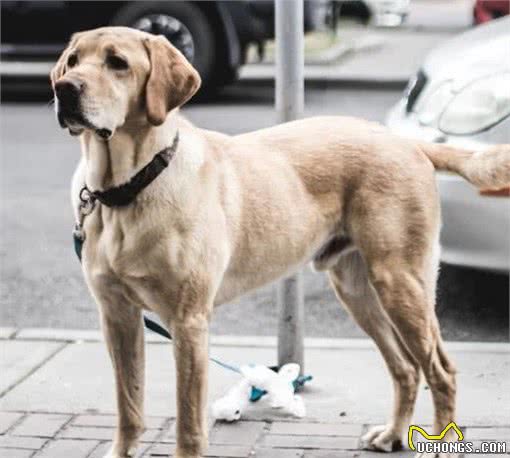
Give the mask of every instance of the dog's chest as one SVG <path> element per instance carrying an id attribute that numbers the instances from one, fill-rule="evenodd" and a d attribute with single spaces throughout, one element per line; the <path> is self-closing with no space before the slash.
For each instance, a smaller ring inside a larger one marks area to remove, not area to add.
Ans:
<path id="1" fill-rule="evenodd" d="M 179 232 L 170 224 L 165 225 L 153 218 L 126 214 L 109 218 L 98 214 L 86 227 L 86 240 L 84 248 L 84 259 L 86 269 L 94 275 L 107 276 L 112 278 L 118 284 L 124 284 L 132 286 L 151 283 L 165 274 L 169 280 L 173 272 L 177 270 L 180 247 L 182 242 Z"/>
<path id="2" fill-rule="evenodd" d="M 173 258 L 177 259 L 178 255 L 170 250 L 167 238 L 162 238 L 160 234 L 150 230 L 143 234 L 135 236 L 131 234 L 121 238 L 118 234 L 110 234 L 107 229 L 96 239 L 90 239 L 86 241 L 84 261 L 85 276 L 89 286 L 96 297 L 119 297 L 121 301 L 115 299 L 116 304 L 129 303 L 145 309 L 156 311 L 161 304 L 174 303 L 173 300 L 178 298 L 179 286 L 182 282 L 179 271 L 171 260 Z"/>

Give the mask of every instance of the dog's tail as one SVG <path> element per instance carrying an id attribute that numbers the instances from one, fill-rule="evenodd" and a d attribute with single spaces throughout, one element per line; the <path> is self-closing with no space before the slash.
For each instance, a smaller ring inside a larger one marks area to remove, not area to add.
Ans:
<path id="1" fill-rule="evenodd" d="M 510 144 L 492 146 L 483 151 L 475 152 L 439 144 L 425 143 L 419 146 L 433 164 L 436 170 L 440 170 L 453 172 L 463 177 L 471 183 L 481 189 L 495 189 L 504 188 L 510 186 Z"/>

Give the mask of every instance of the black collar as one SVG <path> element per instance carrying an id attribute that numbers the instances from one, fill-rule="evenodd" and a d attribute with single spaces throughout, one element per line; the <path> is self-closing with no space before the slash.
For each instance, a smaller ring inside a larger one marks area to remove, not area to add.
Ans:
<path id="1" fill-rule="evenodd" d="M 108 207 L 117 207 L 126 206 L 133 202 L 139 193 L 158 177 L 161 172 L 166 168 L 173 157 L 177 149 L 179 140 L 179 133 L 177 132 L 171 146 L 164 149 L 156 154 L 152 160 L 137 173 L 125 184 L 102 191 L 89 191 L 91 198 L 97 200 Z"/>

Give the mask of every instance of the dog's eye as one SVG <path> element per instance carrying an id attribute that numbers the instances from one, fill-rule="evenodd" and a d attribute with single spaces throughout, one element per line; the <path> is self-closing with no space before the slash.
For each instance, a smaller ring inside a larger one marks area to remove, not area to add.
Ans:
<path id="1" fill-rule="evenodd" d="M 78 62 L 78 56 L 75 54 L 71 54 L 73 55 L 70 55 L 67 61 L 67 66 L 70 67 L 70 68 L 75 66 Z"/>
<path id="2" fill-rule="evenodd" d="M 124 70 L 128 69 L 128 62 L 124 59 L 120 57 L 113 55 L 111 55 L 107 57 L 106 62 L 109 67 L 115 70 Z"/>

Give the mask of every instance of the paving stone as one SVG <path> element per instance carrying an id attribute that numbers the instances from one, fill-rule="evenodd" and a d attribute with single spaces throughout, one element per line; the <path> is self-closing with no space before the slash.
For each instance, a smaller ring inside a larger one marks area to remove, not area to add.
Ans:
<path id="1" fill-rule="evenodd" d="M 175 444 L 161 443 L 159 443 L 149 448 L 148 452 L 145 454 L 149 457 L 160 457 L 162 456 L 167 457 L 172 455 L 175 451 Z"/>
<path id="2" fill-rule="evenodd" d="M 308 449 L 318 449 L 353 450 L 357 449 L 358 445 L 358 438 L 323 436 L 304 436 L 276 435 L 269 434 L 264 437 L 263 445 L 272 447 Z"/>
<path id="3" fill-rule="evenodd" d="M 116 415 L 79 415 L 73 420 L 72 425 L 73 426 L 101 427 L 107 427 L 114 428 L 116 425 Z"/>
<path id="4" fill-rule="evenodd" d="M 54 437 L 57 432 L 71 419 L 71 415 L 49 414 L 40 414 L 34 413 L 25 417 L 20 424 L 16 425 L 11 432 L 12 435 L 17 436 L 49 437 Z"/>
<path id="5" fill-rule="evenodd" d="M 110 449 L 111 445 L 111 442 L 103 442 L 94 449 L 92 453 L 87 457 L 89 458 L 103 458 Z"/>
<path id="6" fill-rule="evenodd" d="M 158 438 L 158 442 L 165 443 L 175 443 L 176 441 L 176 424 L 175 419 L 168 428 L 168 430 L 163 436 L 163 437 Z M 215 421 L 213 419 L 209 418 L 208 423 L 208 428 L 210 432 L 209 434 L 210 438 L 212 434 L 212 429 L 215 425 Z M 211 443 L 211 440 L 208 441 Z M 220 424 L 222 423 L 217 423 Z"/>
<path id="7" fill-rule="evenodd" d="M 72 342 L 77 342 L 81 341 L 90 342 L 103 342 L 104 339 L 101 331 L 97 330 L 68 329 L 54 328 L 24 328 L 19 330 L 16 335 L 16 339 L 39 340 L 59 341 Z M 159 343 L 168 343 L 167 339 L 154 333 L 147 333 L 144 340 L 148 343 L 158 342 Z"/>
<path id="8" fill-rule="evenodd" d="M 247 446 L 229 445 L 210 445 L 207 452 L 204 456 L 208 458 L 250 458 L 255 456 L 251 454 L 251 448 Z M 150 450 L 146 454 L 147 457 L 167 457 L 175 452 L 175 444 L 158 444 L 149 449 Z"/>
<path id="9" fill-rule="evenodd" d="M 351 451 L 343 451 L 335 450 L 331 451 L 319 450 L 314 450 L 312 451 L 307 451 L 304 456 L 304 458 L 352 458 L 356 455 Z M 393 458 L 393 455 L 390 456 Z"/>
<path id="10" fill-rule="evenodd" d="M 14 449 L 1 449 L 0 447 L 0 456 L 8 458 L 30 458 L 36 453 L 32 450 Z M 3 453 L 6 452 L 5 454 Z"/>
<path id="11" fill-rule="evenodd" d="M 308 436 L 312 435 L 325 436 L 348 436 L 359 437 L 362 432 L 362 425 L 356 424 L 345 424 L 323 423 L 302 423 L 280 422 L 275 422 L 271 425 L 270 434 L 297 435 L 301 435 Z"/>
<path id="12" fill-rule="evenodd" d="M 302 458 L 304 452 L 303 450 L 293 449 L 269 448 L 261 448 L 257 449 L 254 455 L 254 458 Z"/>
<path id="13" fill-rule="evenodd" d="M 477 453 L 475 454 L 464 454 L 464 458 L 495 458 L 499 456 L 501 457 L 501 455 L 493 454 L 485 454 Z"/>
<path id="14" fill-rule="evenodd" d="M 80 427 L 70 426 L 59 433 L 59 438 L 76 439 L 84 439 L 107 440 L 111 440 L 114 435 L 114 428 L 96 427 Z"/>
<path id="15" fill-rule="evenodd" d="M 86 457 L 88 458 L 104 458 L 104 457 L 111 447 L 111 442 L 106 442 L 100 444 L 91 454 Z M 134 457 L 135 458 L 141 458 L 147 456 L 145 453 L 151 445 L 144 444 L 139 446 Z"/>
<path id="16" fill-rule="evenodd" d="M 51 442 L 43 451 L 37 454 L 37 458 L 86 458 L 90 453 L 99 443 L 98 441 L 88 440 L 74 440 L 60 439 Z"/>
<path id="17" fill-rule="evenodd" d="M 262 422 L 240 421 L 241 422 L 227 423 L 221 423 L 217 422 L 212 429 L 209 436 L 209 443 L 212 444 L 249 445 L 254 444 L 263 431 L 266 424 Z"/>
<path id="18" fill-rule="evenodd" d="M 208 449 L 204 457 L 225 458 L 247 458 L 253 456 L 251 453 L 251 447 L 247 446 L 229 445 L 217 445 L 211 444 Z"/>
<path id="19" fill-rule="evenodd" d="M 163 435 L 163 437 L 158 438 L 158 443 L 165 444 L 173 444 L 176 442 L 175 431 L 170 430 L 170 431 Z M 175 428 L 175 424 L 174 422 L 171 428 L 173 429 Z"/>
<path id="20" fill-rule="evenodd" d="M 45 361 L 62 348 L 64 344 L 51 342 L 33 342 L 13 340 L 3 340 L 1 344 L 2 346 L 2 358 L 0 358 L 0 372 L 2 375 L 0 378 L 0 393 L 4 393 L 10 390 Z M 5 410 L 16 410 L 20 407 L 17 406 L 12 408 L 6 407 Z"/>
<path id="21" fill-rule="evenodd" d="M 482 440 L 508 440 L 510 437 L 510 427 L 495 427 L 489 428 L 471 427 L 467 427 L 465 433 L 465 439 L 474 441 L 479 439 Z"/>
<path id="22" fill-rule="evenodd" d="M 163 429 L 170 419 L 171 418 L 163 417 L 147 417 L 145 420 L 145 425 L 147 429 Z"/>
<path id="23" fill-rule="evenodd" d="M 58 341 L 65 341 L 69 342 L 74 341 L 102 341 L 103 337 L 101 331 L 97 330 L 63 329 L 65 328 L 24 328 L 19 330 L 16 336 L 17 339 L 37 340 Z"/>
<path id="24" fill-rule="evenodd" d="M 10 428 L 18 421 L 22 418 L 24 414 L 23 413 L 11 412 L 0 412 L 0 434 L 3 434 Z"/>
<path id="25" fill-rule="evenodd" d="M 72 425 L 75 426 L 85 426 L 108 427 L 112 428 L 116 426 L 116 415 L 79 415 L 73 420 Z M 164 417 L 147 417 L 145 420 L 145 424 L 147 429 L 162 429 L 165 423 L 168 419 Z"/>
<path id="26" fill-rule="evenodd" d="M 158 436 L 161 432 L 160 430 L 146 430 L 142 435 L 140 438 L 140 442 L 154 442 Z"/>
<path id="27" fill-rule="evenodd" d="M 7 448 L 24 449 L 39 450 L 47 441 L 47 439 L 28 437 L 2 436 L 0 439 L 0 448 Z"/>
<path id="28" fill-rule="evenodd" d="M 94 427 L 74 426 L 70 426 L 59 433 L 59 438 L 76 439 L 86 439 L 107 440 L 111 440 L 115 433 L 115 429 L 107 427 Z M 161 430 L 146 430 L 140 438 L 140 442 L 155 442 L 156 437 L 160 434 Z"/>
<path id="29" fill-rule="evenodd" d="M 355 458 L 380 458 L 384 455 L 382 452 L 363 450 L 355 453 Z M 406 449 L 395 452 L 393 452 L 389 455 L 392 458 L 409 458 L 414 457 L 415 453 L 416 452 Z"/>

